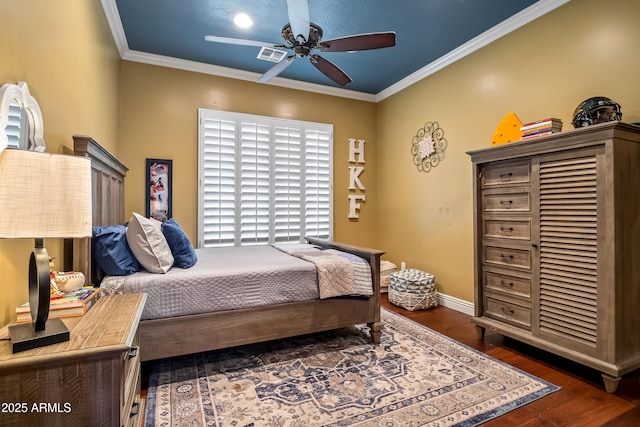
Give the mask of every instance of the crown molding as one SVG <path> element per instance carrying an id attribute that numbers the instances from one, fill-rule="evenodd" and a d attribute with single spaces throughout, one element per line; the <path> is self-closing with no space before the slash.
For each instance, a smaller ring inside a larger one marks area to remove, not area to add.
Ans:
<path id="1" fill-rule="evenodd" d="M 559 7 L 569 2 L 571 0 L 540 0 L 534 4 L 472 39 L 429 64 L 380 92 L 376 96 L 376 102 L 379 102 L 395 94 L 476 51 L 500 38 Z"/>
<path id="2" fill-rule="evenodd" d="M 101 0 L 102 6 L 115 43 L 118 51 L 121 58 L 124 58 L 125 54 L 129 51 L 129 47 L 122 24 L 116 2 L 116 0 Z"/>
<path id="3" fill-rule="evenodd" d="M 128 50 L 122 58 L 124 60 L 177 69 L 248 81 L 258 84 L 257 79 L 262 75 L 257 73 L 186 60 L 143 52 Z M 265 84 L 304 91 L 371 102 L 376 102 L 376 95 L 365 93 L 316 84 L 287 79 L 279 77 L 275 77 Z"/>
<path id="4" fill-rule="evenodd" d="M 299 90 L 352 99 L 377 103 L 397 93 L 487 45 L 555 9 L 569 2 L 571 0 L 540 0 L 522 11 L 488 30 L 464 44 L 422 68 L 376 94 L 372 94 L 299 81 L 277 77 L 271 80 L 268 84 L 285 88 Z M 121 58 L 125 60 L 219 76 L 254 82 L 259 78 L 260 74 L 202 63 L 130 50 L 128 45 L 115 0 L 101 0 L 115 43 Z"/>

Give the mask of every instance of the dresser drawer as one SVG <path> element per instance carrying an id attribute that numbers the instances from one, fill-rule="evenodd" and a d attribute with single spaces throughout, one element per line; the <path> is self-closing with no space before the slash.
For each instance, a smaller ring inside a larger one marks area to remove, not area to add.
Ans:
<path id="1" fill-rule="evenodd" d="M 497 265 L 507 267 L 513 267 L 527 270 L 531 270 L 531 251 L 528 249 L 512 248 L 487 244 L 486 243 L 484 253 L 484 262 L 488 264 Z"/>
<path id="2" fill-rule="evenodd" d="M 508 162 L 498 162 L 487 165 L 482 168 L 482 178 L 481 183 L 482 187 L 492 187 L 506 185 L 525 184 L 530 183 L 530 161 L 510 161 Z"/>
<path id="3" fill-rule="evenodd" d="M 524 189 L 516 192 L 491 192 L 487 191 L 483 193 L 483 208 L 485 212 L 531 212 L 530 194 L 528 190 Z"/>
<path id="4" fill-rule="evenodd" d="M 531 311 L 530 307 L 491 297 L 486 297 L 485 302 L 485 315 L 505 321 L 517 326 L 527 329 L 531 329 Z"/>
<path id="5" fill-rule="evenodd" d="M 519 240 L 531 240 L 531 219 L 513 220 L 491 219 L 484 220 L 484 236 L 488 238 L 501 238 Z"/>
<path id="6" fill-rule="evenodd" d="M 490 291 L 495 291 L 527 298 L 530 298 L 531 292 L 531 282 L 530 278 L 521 277 L 485 270 L 484 275 L 484 288 Z"/>

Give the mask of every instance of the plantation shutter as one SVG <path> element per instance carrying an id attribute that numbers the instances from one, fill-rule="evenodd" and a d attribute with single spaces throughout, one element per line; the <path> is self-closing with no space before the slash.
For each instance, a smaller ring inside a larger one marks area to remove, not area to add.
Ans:
<path id="1" fill-rule="evenodd" d="M 200 109 L 199 114 L 199 199 L 198 238 L 199 246 L 214 246 L 264 244 L 278 242 L 303 241 L 304 236 L 332 238 L 332 125 L 327 125 Z"/>
<path id="2" fill-rule="evenodd" d="M 302 230 L 301 209 L 302 203 L 301 199 L 303 182 L 302 167 L 302 137 L 301 130 L 287 126 L 284 122 L 275 125 L 274 134 L 274 205 L 273 226 L 275 242 L 285 242 L 297 240 L 303 234 Z"/>
<path id="3" fill-rule="evenodd" d="M 235 146 L 236 136 L 236 125 L 234 121 L 219 119 L 202 120 L 200 126 L 200 143 L 199 180 L 200 184 L 199 199 L 199 238 L 200 246 L 227 246 L 234 245 L 235 239 L 235 227 L 236 219 L 235 212 L 236 150 Z"/>
<path id="4" fill-rule="evenodd" d="M 240 167 L 239 184 L 240 196 L 239 200 L 240 236 L 241 245 L 254 244 L 265 244 L 269 242 L 270 159 L 269 146 L 269 126 L 264 124 L 242 121 L 240 125 Z"/>
<path id="5" fill-rule="evenodd" d="M 330 238 L 330 227 L 331 210 L 330 199 L 331 177 L 329 167 L 331 154 L 329 136 L 326 132 L 322 132 L 316 129 L 308 129 L 306 133 L 306 166 L 305 193 L 306 197 L 305 204 L 305 231 L 307 235 L 323 238 Z"/>

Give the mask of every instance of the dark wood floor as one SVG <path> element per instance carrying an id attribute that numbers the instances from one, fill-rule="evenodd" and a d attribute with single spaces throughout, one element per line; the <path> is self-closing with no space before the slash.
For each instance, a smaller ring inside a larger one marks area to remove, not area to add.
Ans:
<path id="1" fill-rule="evenodd" d="M 430 310 L 412 312 L 392 305 L 388 301 L 387 295 L 383 295 L 383 306 L 495 358 L 561 387 L 561 390 L 510 412 L 490 422 L 485 423 L 482 427 L 529 426 L 573 426 L 592 427 L 596 426 L 619 427 L 640 426 L 640 381 L 637 373 L 623 377 L 616 394 L 606 393 L 599 372 L 521 343 L 499 335 L 487 333 L 484 340 L 478 340 L 474 325 L 470 321 L 470 316 L 448 308 L 440 306 Z"/>
<path id="2" fill-rule="evenodd" d="M 508 413 L 495 420 L 485 423 L 482 427 L 528 427 L 570 426 L 593 427 L 597 426 L 616 427 L 640 426 L 640 380 L 637 373 L 623 377 L 615 394 L 606 393 L 599 372 L 496 334 L 487 334 L 484 340 L 478 340 L 474 325 L 470 321 L 470 316 L 448 308 L 440 306 L 429 310 L 411 312 L 390 304 L 386 294 L 382 294 L 382 305 L 415 321 L 495 358 L 561 387 L 559 391 Z M 143 396 L 146 396 L 146 369 L 143 363 Z"/>

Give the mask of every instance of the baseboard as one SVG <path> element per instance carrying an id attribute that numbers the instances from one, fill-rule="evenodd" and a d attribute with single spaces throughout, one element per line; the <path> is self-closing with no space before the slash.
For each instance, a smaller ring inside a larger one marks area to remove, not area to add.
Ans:
<path id="1" fill-rule="evenodd" d="M 437 300 L 438 300 L 438 304 L 455 310 L 471 316 L 475 315 L 474 314 L 474 303 L 470 302 L 447 295 L 442 293 L 438 293 Z"/>
<path id="2" fill-rule="evenodd" d="M 470 316 L 474 316 L 475 308 L 474 303 L 464 300 L 460 299 L 438 292 L 437 297 L 438 304 L 445 307 L 450 308 L 468 315 Z M 387 287 L 381 290 L 382 293 L 388 293 Z"/>

